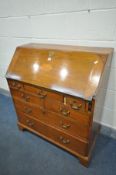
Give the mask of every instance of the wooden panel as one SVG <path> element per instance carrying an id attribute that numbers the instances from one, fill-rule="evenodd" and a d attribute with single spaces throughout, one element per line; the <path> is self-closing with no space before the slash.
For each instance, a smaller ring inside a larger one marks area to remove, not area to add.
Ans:
<path id="1" fill-rule="evenodd" d="M 25 125 L 30 128 L 31 128 L 39 133 L 42 134 L 47 137 L 53 141 L 53 143 L 57 144 L 58 142 L 61 146 L 63 145 L 67 150 L 67 148 L 83 155 L 87 155 L 88 151 L 88 143 L 86 142 L 81 141 L 70 136 L 58 130 L 53 128 L 46 125 L 41 122 L 35 120 L 31 118 L 26 116 L 26 115 L 21 116 L 21 118 L 19 115 L 19 122 Z"/>
<path id="2" fill-rule="evenodd" d="M 40 46 L 42 45 L 29 45 L 29 46 L 17 48 L 17 49 L 14 56 L 7 73 L 5 77 L 9 78 L 23 81 L 24 82 L 43 87 L 60 92 L 67 94 L 72 95 L 86 99 L 91 100 L 97 89 L 99 84 L 99 81 L 103 71 L 105 63 L 106 63 L 108 55 L 104 54 L 105 55 L 101 55 L 100 52 L 102 53 L 104 49 L 96 49 L 97 51 L 99 50 L 99 54 L 96 54 L 92 48 L 87 51 L 82 50 L 82 48 L 80 49 L 81 51 L 80 52 L 78 47 L 74 48 L 74 51 L 69 50 L 67 51 L 66 46 L 65 49 L 61 49 L 65 47 L 59 46 L 55 46 L 56 49 L 51 49 L 51 46 L 46 45 Z M 111 55 L 113 50 L 108 48 L 105 52 Z M 72 50 L 73 47 L 71 46 Z M 40 48 L 43 47 L 44 49 Z"/>

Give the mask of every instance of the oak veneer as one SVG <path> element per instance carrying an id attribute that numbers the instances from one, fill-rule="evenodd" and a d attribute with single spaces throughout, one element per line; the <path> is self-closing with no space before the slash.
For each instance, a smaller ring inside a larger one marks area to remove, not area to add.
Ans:
<path id="1" fill-rule="evenodd" d="M 113 50 L 112 48 L 79 47 L 79 46 L 50 45 L 41 44 L 27 44 L 17 48 L 7 72 L 6 76 L 9 86 L 14 103 L 18 118 L 18 125 L 20 130 L 26 129 L 33 132 L 38 135 L 77 156 L 82 164 L 86 166 L 88 165 L 95 142 L 96 137 L 100 127 L 101 126 L 93 121 L 99 119 L 100 119 L 104 98 L 102 99 L 104 87 L 106 89 Z"/>

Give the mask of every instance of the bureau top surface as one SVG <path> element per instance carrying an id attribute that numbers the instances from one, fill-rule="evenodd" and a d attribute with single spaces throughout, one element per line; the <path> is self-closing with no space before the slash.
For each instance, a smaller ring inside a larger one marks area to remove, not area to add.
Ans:
<path id="1" fill-rule="evenodd" d="M 110 60 L 113 50 L 112 48 L 104 48 L 86 47 L 74 46 L 56 45 L 34 44 L 28 44 L 18 47 L 16 50 L 10 65 L 6 74 L 7 78 L 13 79 L 39 86 L 49 89 L 57 91 L 63 93 L 83 98 L 87 100 L 91 100 L 93 96 L 94 96 L 99 85 L 100 79 L 104 70 L 104 66 L 109 58 Z"/>

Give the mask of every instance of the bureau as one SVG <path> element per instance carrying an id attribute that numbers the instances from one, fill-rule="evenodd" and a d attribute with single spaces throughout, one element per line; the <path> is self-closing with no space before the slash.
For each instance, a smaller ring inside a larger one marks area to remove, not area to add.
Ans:
<path id="1" fill-rule="evenodd" d="M 17 47 L 7 72 L 6 75 L 7 80 L 18 118 L 18 123 L 19 129 L 23 130 L 26 129 L 64 149 L 78 157 L 80 161 L 83 165 L 87 166 L 90 160 L 93 147 L 95 143 L 96 137 L 99 132 L 100 126 L 101 125 L 94 121 L 100 121 L 100 117 L 102 116 L 102 110 L 105 94 L 104 92 L 107 86 L 107 82 L 109 74 L 111 61 L 113 50 L 112 48 L 103 48 L 87 47 L 71 46 L 59 45 L 35 44 L 28 44 Z"/>

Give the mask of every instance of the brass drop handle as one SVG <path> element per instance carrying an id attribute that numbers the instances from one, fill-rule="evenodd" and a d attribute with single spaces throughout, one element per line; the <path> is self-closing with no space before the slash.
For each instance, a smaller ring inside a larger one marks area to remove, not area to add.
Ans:
<path id="1" fill-rule="evenodd" d="M 64 116 L 68 116 L 70 113 L 70 111 L 64 108 L 65 109 L 61 108 L 60 111 Z"/>
<path id="2" fill-rule="evenodd" d="M 32 109 L 30 108 L 25 108 L 24 111 L 24 113 L 29 114 L 33 113 L 32 112 Z"/>
<path id="3" fill-rule="evenodd" d="M 62 136 L 59 137 L 59 138 L 62 143 L 65 144 L 69 144 L 70 142 L 70 140 L 68 139 L 66 139 Z"/>
<path id="4" fill-rule="evenodd" d="M 43 99 L 44 98 L 47 96 L 47 93 L 46 93 L 42 91 L 41 91 L 37 93 L 39 98 Z"/>
<path id="5" fill-rule="evenodd" d="M 80 109 L 82 106 L 82 104 L 78 104 L 74 102 L 74 103 L 71 104 L 71 108 L 75 110 L 80 110 Z"/>
<path id="6" fill-rule="evenodd" d="M 27 119 L 26 121 L 27 125 L 31 127 L 34 126 L 34 122 L 31 121 Z"/>
<path id="7" fill-rule="evenodd" d="M 71 127 L 71 125 L 69 124 L 63 124 L 63 122 L 61 122 L 61 126 L 63 129 L 67 129 Z"/>

